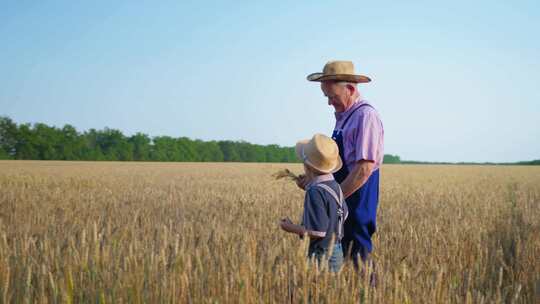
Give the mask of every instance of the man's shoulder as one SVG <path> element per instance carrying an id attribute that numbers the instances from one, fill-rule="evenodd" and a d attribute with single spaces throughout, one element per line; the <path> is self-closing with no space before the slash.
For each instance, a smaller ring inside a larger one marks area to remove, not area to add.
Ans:
<path id="1" fill-rule="evenodd" d="M 350 119 L 355 121 L 356 122 L 351 125 L 355 125 L 359 123 L 361 124 L 366 121 L 381 121 L 381 118 L 377 110 L 374 106 L 369 103 L 366 102 L 361 105 L 356 114 Z"/>
<path id="2" fill-rule="evenodd" d="M 378 116 L 378 112 L 377 110 L 371 103 L 367 102 L 363 102 L 359 107 L 358 111 L 360 115 L 364 115 L 375 114 Z"/>

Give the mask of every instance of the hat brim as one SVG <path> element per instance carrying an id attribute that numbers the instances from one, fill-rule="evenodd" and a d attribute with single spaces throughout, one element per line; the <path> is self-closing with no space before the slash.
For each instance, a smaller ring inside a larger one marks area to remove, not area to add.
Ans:
<path id="1" fill-rule="evenodd" d="M 340 74 L 330 75 L 326 75 L 322 73 L 313 73 L 307 76 L 308 81 L 322 82 L 325 81 L 343 81 L 357 83 L 366 83 L 371 82 L 371 80 L 368 76 L 360 75 Z"/>
<path id="2" fill-rule="evenodd" d="M 328 174 L 329 173 L 334 173 L 340 170 L 342 166 L 343 166 L 342 161 L 340 156 L 338 156 L 332 167 L 327 168 L 323 168 L 319 166 L 317 166 L 310 162 L 309 159 L 304 160 L 302 153 L 304 147 L 311 141 L 308 139 L 304 140 L 298 141 L 295 147 L 295 151 L 298 158 L 304 163 L 305 163 L 316 170 L 322 173 Z"/>

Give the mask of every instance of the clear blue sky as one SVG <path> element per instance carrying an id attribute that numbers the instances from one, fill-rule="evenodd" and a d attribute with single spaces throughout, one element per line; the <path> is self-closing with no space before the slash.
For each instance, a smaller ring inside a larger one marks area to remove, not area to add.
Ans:
<path id="1" fill-rule="evenodd" d="M 7 115 L 17 122 L 41 122 L 58 126 L 69 123 L 81 130 L 109 127 L 119 129 L 128 135 L 139 131 L 152 135 L 188 136 L 192 138 L 245 140 L 253 143 L 289 145 L 318 131 L 330 135 L 334 122 L 333 113 L 316 84 L 305 81 L 306 74 L 321 70 L 326 61 L 334 59 L 352 59 L 360 72 L 373 78 L 373 82 L 359 87 L 362 93 L 380 112 L 385 127 L 386 153 L 397 154 L 404 159 L 435 161 L 512 161 L 540 159 L 540 1 L 236 1 L 84 1 L 0 1 L 0 115 Z"/>

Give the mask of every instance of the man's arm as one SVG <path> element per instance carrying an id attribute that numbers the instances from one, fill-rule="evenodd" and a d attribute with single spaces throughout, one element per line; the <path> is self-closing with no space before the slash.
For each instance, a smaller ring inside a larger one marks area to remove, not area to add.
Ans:
<path id="1" fill-rule="evenodd" d="M 345 180 L 341 183 L 341 187 L 345 198 L 346 198 L 353 194 L 357 190 L 364 185 L 370 176 L 373 170 L 374 166 L 374 161 L 360 160 L 349 173 Z"/>

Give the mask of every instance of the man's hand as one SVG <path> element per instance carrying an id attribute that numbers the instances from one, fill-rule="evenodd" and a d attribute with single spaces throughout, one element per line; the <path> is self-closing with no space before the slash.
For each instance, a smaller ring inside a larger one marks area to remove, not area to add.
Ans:
<path id="1" fill-rule="evenodd" d="M 306 176 L 307 175 L 302 174 L 298 176 L 298 180 L 296 182 L 297 186 L 303 190 L 305 190 L 306 187 L 309 181 L 308 180 Z"/>

